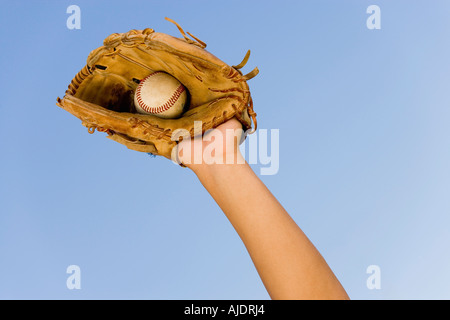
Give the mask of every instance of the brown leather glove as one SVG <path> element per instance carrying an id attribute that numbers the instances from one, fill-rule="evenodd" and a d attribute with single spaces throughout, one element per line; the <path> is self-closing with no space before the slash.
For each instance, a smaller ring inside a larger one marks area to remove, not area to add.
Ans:
<path id="1" fill-rule="evenodd" d="M 250 54 L 249 50 L 240 65 L 230 66 L 205 50 L 206 44 L 189 33 L 190 39 L 177 23 L 170 19 L 165 18 L 177 26 L 184 38 L 176 38 L 166 34 L 156 32 L 152 29 L 134 30 L 121 34 L 115 33 L 106 38 L 102 47 L 94 50 L 89 54 L 86 66 L 73 78 L 63 99 L 57 98 L 57 105 L 79 118 L 91 134 L 97 131 L 106 132 L 109 138 L 126 146 L 130 149 L 171 158 L 171 152 L 177 141 L 172 140 L 172 132 L 177 129 L 184 129 L 194 135 L 194 121 L 202 121 L 202 133 L 219 125 L 235 117 L 241 122 L 245 130 L 250 129 L 256 130 L 256 114 L 253 110 L 252 101 L 247 81 L 258 74 L 257 68 L 244 76 L 240 70 L 246 63 Z M 189 93 L 188 109 L 178 119 L 164 119 L 156 116 L 136 113 L 134 102 L 134 93 L 140 81 L 150 74 L 158 71 L 163 71 L 175 77 L 186 87 Z"/>

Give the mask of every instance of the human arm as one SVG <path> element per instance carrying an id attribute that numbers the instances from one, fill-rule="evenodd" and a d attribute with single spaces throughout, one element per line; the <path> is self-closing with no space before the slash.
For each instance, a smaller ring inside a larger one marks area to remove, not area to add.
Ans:
<path id="1" fill-rule="evenodd" d="M 264 285 L 272 299 L 349 299 L 345 291 L 322 256 L 303 232 L 274 196 L 243 159 L 238 147 L 238 143 L 233 142 L 233 146 L 228 148 L 223 157 L 231 153 L 235 161 L 231 164 L 186 164 L 195 174 L 220 207 L 244 243 Z M 233 119 L 216 129 L 224 131 L 227 129 L 240 128 L 240 123 Z M 224 145 L 230 145 L 228 140 Z"/>

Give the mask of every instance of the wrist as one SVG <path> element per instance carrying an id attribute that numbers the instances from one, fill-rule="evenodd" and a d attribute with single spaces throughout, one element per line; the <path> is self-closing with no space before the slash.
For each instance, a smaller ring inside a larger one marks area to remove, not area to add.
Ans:
<path id="1" fill-rule="evenodd" d="M 213 172 L 222 168 L 229 167 L 237 166 L 247 164 L 239 149 L 238 149 L 233 152 L 218 156 L 214 157 L 203 157 L 200 162 L 196 163 L 195 161 L 191 163 L 182 163 L 184 165 L 198 175 L 204 172 Z"/>

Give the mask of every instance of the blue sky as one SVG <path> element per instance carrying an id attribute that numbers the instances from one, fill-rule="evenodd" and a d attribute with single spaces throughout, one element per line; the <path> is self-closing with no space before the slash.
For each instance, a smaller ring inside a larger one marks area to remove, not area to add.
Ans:
<path id="1" fill-rule="evenodd" d="M 244 72 L 257 66 L 261 73 L 249 82 L 260 129 L 279 129 L 279 173 L 260 177 L 319 249 L 353 299 L 450 299 L 450 231 L 450 169 L 450 102 L 449 23 L 450 7 L 449 1 L 324 1 L 130 1 L 10 1 L 2 3 L 0 36 L 3 41 L 0 63 L 2 95 L 0 108 L 0 299 L 265 299 L 269 298 L 241 241 L 226 218 L 192 173 L 162 158 L 151 158 L 106 139 L 101 132 L 90 136 L 79 120 L 56 106 L 56 97 L 62 97 L 73 76 L 84 66 L 88 54 L 111 33 L 147 28 L 179 36 L 177 28 L 163 18 L 168 16 L 209 45 L 207 49 L 232 66 L 240 62 L 248 49 L 253 52 Z M 66 7 L 74 4 L 81 8 L 81 30 L 68 30 Z M 366 7 L 374 4 L 381 8 L 381 30 L 368 30 Z M 68 265 L 78 265 L 81 270 L 81 290 L 69 290 L 66 286 Z M 381 289 L 368 290 L 366 268 L 375 264 L 381 269 Z M 252 165 L 258 174 L 263 164 Z"/>

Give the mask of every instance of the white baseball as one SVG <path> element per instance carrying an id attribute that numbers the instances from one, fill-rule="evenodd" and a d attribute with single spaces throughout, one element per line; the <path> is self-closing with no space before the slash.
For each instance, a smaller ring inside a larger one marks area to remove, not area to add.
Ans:
<path id="1" fill-rule="evenodd" d="M 158 71 L 149 75 L 140 82 L 135 92 L 134 101 L 137 112 L 144 114 L 151 114 L 163 118 L 176 118 L 182 114 L 187 100 L 187 90 L 176 78 L 166 73 Z"/>

